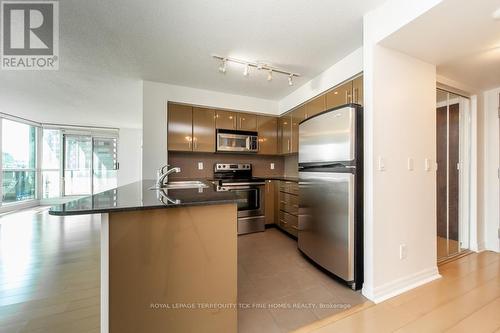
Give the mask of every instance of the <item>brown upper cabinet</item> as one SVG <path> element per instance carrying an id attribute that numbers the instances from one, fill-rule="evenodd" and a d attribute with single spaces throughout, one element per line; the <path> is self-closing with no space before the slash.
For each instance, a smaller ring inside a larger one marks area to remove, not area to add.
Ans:
<path id="1" fill-rule="evenodd" d="M 353 103 L 363 105 L 363 97 L 364 99 L 363 90 L 363 76 L 359 76 L 353 80 Z"/>
<path id="2" fill-rule="evenodd" d="M 326 94 L 326 109 L 330 109 L 344 104 L 351 103 L 352 101 L 353 86 L 353 82 L 349 81 L 339 86 Z"/>
<path id="3" fill-rule="evenodd" d="M 280 154 L 290 154 L 292 151 L 292 118 L 290 114 L 289 114 L 279 118 L 279 126 L 280 148 Z"/>
<path id="4" fill-rule="evenodd" d="M 185 151 L 208 152 L 215 152 L 215 111 L 211 109 L 195 107 L 170 103 L 168 105 L 168 119 L 167 132 L 168 137 L 167 145 L 169 151 Z"/>
<path id="5" fill-rule="evenodd" d="M 216 128 L 219 129 L 223 129 L 236 130 L 237 128 L 237 117 L 235 112 L 229 111 L 217 110 L 216 113 Z"/>
<path id="6" fill-rule="evenodd" d="M 325 95 L 321 95 L 317 97 L 310 101 L 305 104 L 305 116 L 304 120 L 326 110 L 327 108 L 326 96 Z"/>
<path id="7" fill-rule="evenodd" d="M 253 131 L 257 131 L 257 115 L 253 114 L 241 113 L 237 113 L 237 129 L 240 130 Z"/>
<path id="8" fill-rule="evenodd" d="M 299 123 L 305 119 L 307 118 L 306 115 L 306 106 L 304 105 L 300 107 L 291 112 L 291 153 L 297 153 L 298 151 L 299 141 Z"/>
<path id="9" fill-rule="evenodd" d="M 216 128 L 219 129 L 239 130 L 256 131 L 257 129 L 257 116 L 252 114 L 242 113 L 230 111 L 218 110 L 216 112 Z"/>
<path id="10" fill-rule="evenodd" d="M 215 110 L 206 108 L 193 107 L 192 124 L 193 139 L 192 150 L 198 152 L 215 152 Z"/>
<path id="11" fill-rule="evenodd" d="M 270 155 L 274 155 L 278 153 L 278 118 L 270 116 L 257 115 L 257 128 L 259 140 L 259 154 Z"/>
<path id="12" fill-rule="evenodd" d="M 169 151 L 192 151 L 192 107 L 190 106 L 168 103 L 168 136 L 167 146 Z"/>
<path id="13" fill-rule="evenodd" d="M 293 118 L 299 122 L 303 120 L 307 119 L 306 110 L 306 105 L 303 105 L 291 111 L 291 114 Z"/>

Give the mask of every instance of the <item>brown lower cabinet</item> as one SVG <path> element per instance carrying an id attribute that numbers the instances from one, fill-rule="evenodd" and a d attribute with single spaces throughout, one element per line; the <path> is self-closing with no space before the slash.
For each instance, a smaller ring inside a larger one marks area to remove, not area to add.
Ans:
<path id="1" fill-rule="evenodd" d="M 284 231 L 296 237 L 298 236 L 298 183 L 290 181 L 279 181 L 278 196 L 279 205 L 277 221 L 277 226 Z"/>
<path id="2" fill-rule="evenodd" d="M 276 218 L 276 212 L 278 192 L 277 191 L 278 185 L 278 181 L 274 180 L 266 180 L 265 189 L 265 224 L 268 225 L 275 224 Z"/>

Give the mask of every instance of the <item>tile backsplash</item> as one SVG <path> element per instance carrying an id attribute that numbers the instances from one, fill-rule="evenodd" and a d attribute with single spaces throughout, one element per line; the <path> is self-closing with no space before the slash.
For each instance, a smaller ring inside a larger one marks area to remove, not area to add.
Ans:
<path id="1" fill-rule="evenodd" d="M 168 164 L 181 168 L 181 173 L 173 174 L 168 177 L 171 179 L 191 178 L 212 179 L 213 175 L 214 164 L 219 163 L 251 163 L 253 170 L 253 176 L 259 177 L 274 176 L 284 176 L 284 156 L 271 156 L 247 154 L 215 153 L 202 153 L 180 152 L 169 152 L 168 157 Z M 203 171 L 198 168 L 199 163 L 203 163 Z M 274 163 L 274 169 L 271 169 L 271 163 Z"/>

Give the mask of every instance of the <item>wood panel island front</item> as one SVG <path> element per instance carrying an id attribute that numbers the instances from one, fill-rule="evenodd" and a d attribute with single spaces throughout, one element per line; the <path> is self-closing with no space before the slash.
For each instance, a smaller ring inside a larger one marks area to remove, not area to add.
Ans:
<path id="1" fill-rule="evenodd" d="M 232 192 L 218 192 L 212 184 L 207 182 L 205 188 L 165 190 L 151 189 L 154 184 L 154 180 L 145 180 L 52 207 L 49 214 L 63 216 L 68 215 L 101 214 L 101 332 L 237 332 L 237 199 Z"/>

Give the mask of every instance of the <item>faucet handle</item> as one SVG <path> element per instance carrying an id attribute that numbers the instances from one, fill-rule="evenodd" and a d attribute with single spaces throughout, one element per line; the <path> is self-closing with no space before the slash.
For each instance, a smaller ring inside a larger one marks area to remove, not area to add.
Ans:
<path id="1" fill-rule="evenodd" d="M 163 166 L 159 169 L 157 170 L 161 173 L 163 173 L 165 168 L 169 169 L 167 168 L 171 165 L 167 164 Z"/>

